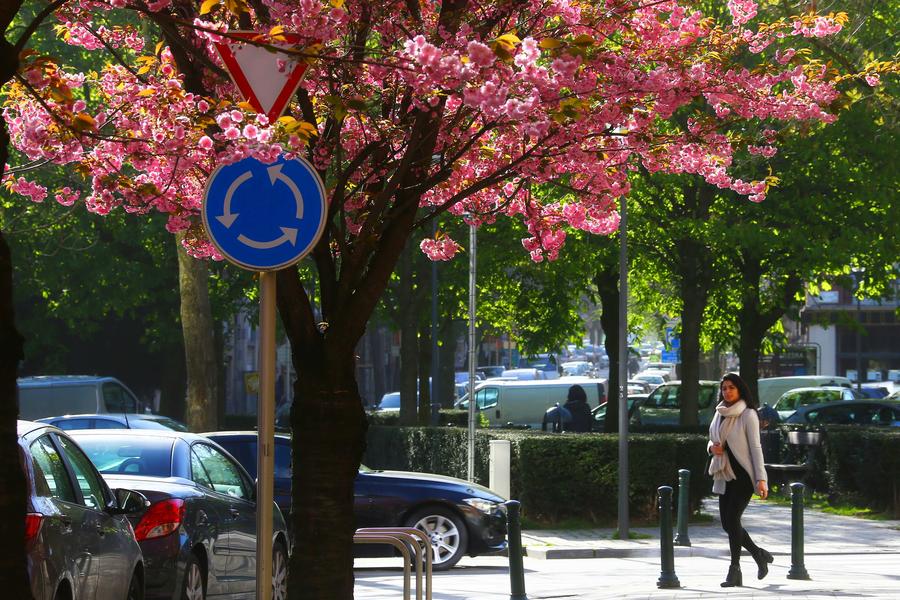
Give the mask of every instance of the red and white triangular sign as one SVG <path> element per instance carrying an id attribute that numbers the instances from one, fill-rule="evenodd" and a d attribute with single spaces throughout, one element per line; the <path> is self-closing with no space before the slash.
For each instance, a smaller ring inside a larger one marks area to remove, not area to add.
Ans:
<path id="1" fill-rule="evenodd" d="M 233 31 L 228 34 L 240 39 L 225 38 L 215 45 L 233 81 L 245 98 L 256 111 L 266 115 L 272 123 L 283 113 L 308 67 L 307 63 L 300 61 L 286 53 L 274 52 L 260 46 L 242 41 L 244 39 L 252 39 L 265 34 L 246 31 Z M 285 42 L 270 44 L 277 46 L 291 47 L 301 41 L 300 35 L 283 33 L 278 36 L 284 38 Z"/>

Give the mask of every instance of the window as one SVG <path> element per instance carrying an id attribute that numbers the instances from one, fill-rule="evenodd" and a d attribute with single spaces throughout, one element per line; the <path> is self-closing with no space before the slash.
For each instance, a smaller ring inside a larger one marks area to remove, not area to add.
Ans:
<path id="1" fill-rule="evenodd" d="M 662 386 L 656 389 L 650 396 L 647 404 L 648 408 L 680 408 L 680 385 L 671 385 L 667 386 Z"/>
<path id="2" fill-rule="evenodd" d="M 133 413 L 137 411 L 137 403 L 133 396 L 120 385 L 113 383 L 103 383 L 103 395 L 106 411 L 110 413 L 124 413 L 128 412 Z"/>
<path id="3" fill-rule="evenodd" d="M 498 404 L 499 389 L 491 387 L 487 387 L 481 389 L 476 392 L 476 407 L 480 410 L 482 410 L 494 407 Z"/>
<path id="4" fill-rule="evenodd" d="M 48 435 L 39 438 L 30 447 L 34 462 L 39 469 L 35 473 L 35 478 L 42 478 L 46 484 L 46 489 L 36 483 L 36 492 L 40 493 L 43 488 L 47 490 L 50 497 L 74 503 L 76 499 L 72 485 L 60 455 Z"/>
<path id="5" fill-rule="evenodd" d="M 93 419 L 93 428 L 98 429 L 120 429 L 125 428 L 124 424 L 120 423 L 117 421 L 110 419 Z"/>
<path id="6" fill-rule="evenodd" d="M 255 478 L 257 470 L 257 444 L 255 440 L 237 440 L 217 439 L 215 440 L 242 464 L 251 477 Z M 290 478 L 292 473 L 291 464 L 291 450 L 290 443 L 279 442 L 276 438 L 275 442 L 274 473 L 274 478 Z"/>
<path id="7" fill-rule="evenodd" d="M 698 405 L 701 410 L 710 407 L 717 399 L 718 391 L 718 386 L 708 386 L 701 385 L 700 388 Z"/>
<path id="8" fill-rule="evenodd" d="M 196 452 L 192 448 L 191 453 L 191 462 L 192 480 L 197 483 L 209 489 L 214 489 L 209 476 Z"/>
<path id="9" fill-rule="evenodd" d="M 193 451 L 207 474 L 212 487 L 217 492 L 243 499 L 250 499 L 249 491 L 242 478 L 238 467 L 228 458 L 216 449 L 203 443 L 193 445 Z"/>
<path id="10" fill-rule="evenodd" d="M 117 435 L 95 435 L 97 436 L 82 437 L 78 443 L 100 472 L 105 474 L 118 473 L 128 473 L 160 477 L 170 477 L 172 473 L 172 455 L 173 439 L 167 438 L 141 437 L 140 439 Z"/>
<path id="11" fill-rule="evenodd" d="M 99 476 L 96 472 L 87 456 L 70 440 L 62 436 L 57 437 L 67 459 L 74 472 L 86 506 L 96 510 L 103 510 L 106 504 L 105 496 L 102 483 Z"/>
<path id="12" fill-rule="evenodd" d="M 90 423 L 90 419 L 64 419 L 55 423 L 56 426 L 63 430 L 74 430 L 87 429 L 91 428 Z"/>

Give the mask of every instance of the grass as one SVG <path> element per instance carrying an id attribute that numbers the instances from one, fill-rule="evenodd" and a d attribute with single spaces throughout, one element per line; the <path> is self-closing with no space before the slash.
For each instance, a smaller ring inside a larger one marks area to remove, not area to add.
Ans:
<path id="1" fill-rule="evenodd" d="M 874 510 L 870 508 L 857 506 L 846 502 L 831 502 L 826 494 L 814 492 L 804 499 L 804 506 L 829 514 L 876 520 L 889 520 L 893 519 L 892 515 L 888 512 Z M 789 495 L 784 495 L 778 486 L 774 486 L 767 500 L 782 505 L 790 505 L 792 501 Z"/>

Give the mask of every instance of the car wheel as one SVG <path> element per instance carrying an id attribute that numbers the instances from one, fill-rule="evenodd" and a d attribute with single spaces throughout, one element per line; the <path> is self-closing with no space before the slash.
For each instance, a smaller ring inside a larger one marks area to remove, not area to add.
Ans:
<path id="1" fill-rule="evenodd" d="M 433 552 L 433 569 L 438 571 L 451 569 L 461 558 L 467 549 L 468 533 L 465 525 L 460 517 L 448 509 L 435 506 L 422 509 L 413 514 L 407 521 L 407 525 L 418 529 L 426 534 L 431 540 Z"/>
<path id="2" fill-rule="evenodd" d="M 275 544 L 272 554 L 272 583 L 273 589 L 272 596 L 272 600 L 287 600 L 287 555 L 283 545 L 280 542 Z"/>
<path id="3" fill-rule="evenodd" d="M 144 589 L 143 580 L 136 569 L 132 576 L 128 591 L 127 600 L 144 600 Z"/>
<path id="4" fill-rule="evenodd" d="M 205 600 L 205 584 L 203 571 L 197 558 L 194 554 L 190 554 L 185 569 L 181 600 Z"/>

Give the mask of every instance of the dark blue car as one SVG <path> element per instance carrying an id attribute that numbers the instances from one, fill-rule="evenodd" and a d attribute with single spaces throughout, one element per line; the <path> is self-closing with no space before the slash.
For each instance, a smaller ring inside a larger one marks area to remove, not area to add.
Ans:
<path id="1" fill-rule="evenodd" d="M 97 429 L 69 431 L 111 487 L 132 489 L 141 492 L 152 504 L 144 511 L 131 515 L 135 536 L 144 556 L 146 597 L 176 600 L 202 600 L 209 596 L 227 597 L 232 600 L 256 598 L 256 506 L 254 481 L 237 461 L 212 440 L 195 434 L 168 430 Z M 280 600 L 286 599 L 288 538 L 283 518 L 277 507 L 273 506 L 272 598 Z"/>
<path id="2" fill-rule="evenodd" d="M 506 548 L 506 516 L 504 499 L 486 488 L 460 479 L 438 475 L 396 471 L 375 471 L 362 466 L 356 479 L 354 493 L 356 528 L 405 526 L 416 527 L 431 537 L 434 554 L 434 570 L 450 569 L 465 555 L 473 556 L 501 551 Z M 275 473 L 274 492 L 275 500 L 285 515 L 289 514 L 291 501 L 291 452 L 289 435 L 279 434 L 275 438 Z M 217 432 L 205 434 L 227 450 L 255 477 L 257 462 L 257 437 L 255 432 Z"/>

